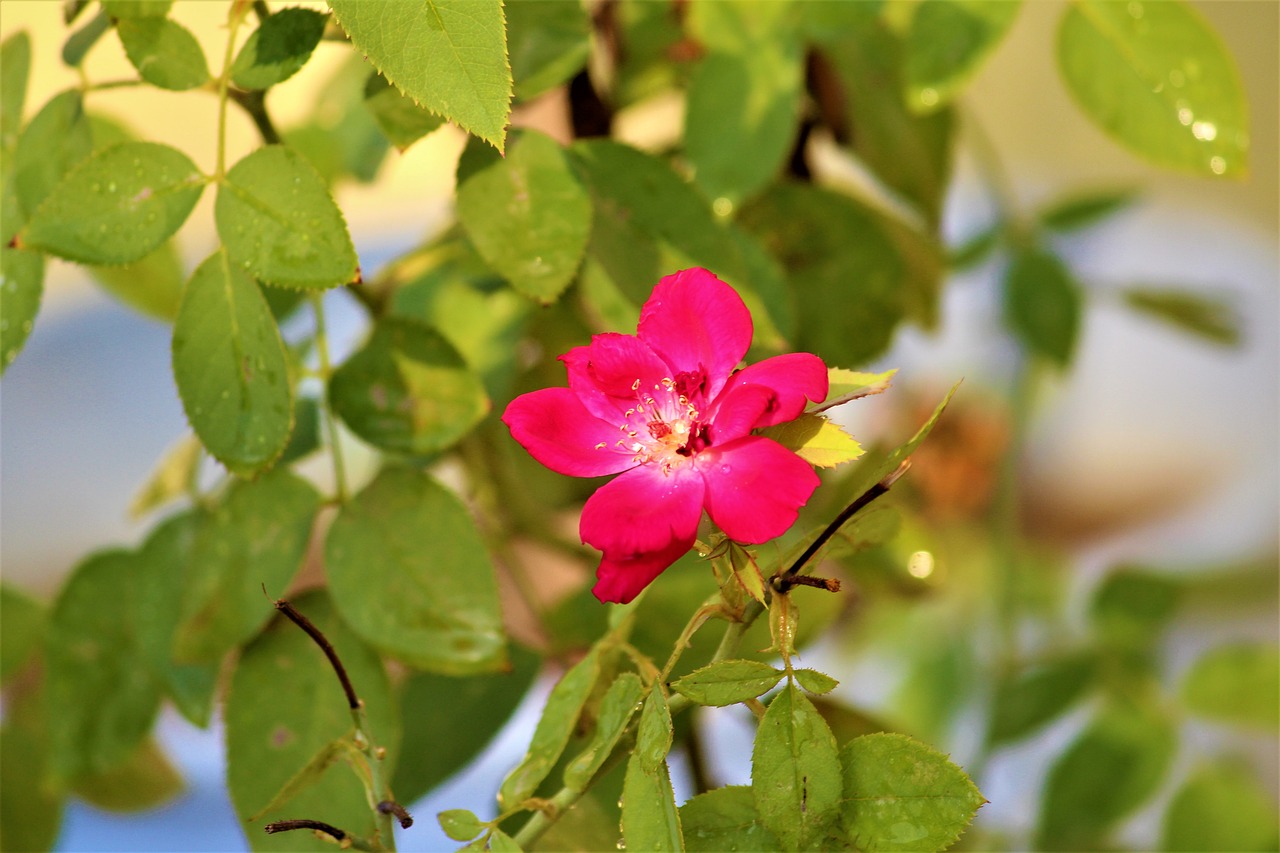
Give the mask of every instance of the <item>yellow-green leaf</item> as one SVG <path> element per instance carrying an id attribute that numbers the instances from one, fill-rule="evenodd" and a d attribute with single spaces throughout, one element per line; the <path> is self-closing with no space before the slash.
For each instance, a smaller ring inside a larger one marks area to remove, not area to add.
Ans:
<path id="1" fill-rule="evenodd" d="M 761 430 L 761 435 L 772 439 L 792 451 L 811 464 L 820 467 L 828 468 L 859 458 L 863 452 L 861 446 L 838 425 L 823 416 L 815 414 L 803 414 L 794 420 Z"/>

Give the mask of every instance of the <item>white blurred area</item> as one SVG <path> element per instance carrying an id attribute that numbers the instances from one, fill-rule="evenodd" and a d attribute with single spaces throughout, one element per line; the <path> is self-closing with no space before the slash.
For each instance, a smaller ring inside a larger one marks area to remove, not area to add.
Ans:
<path id="1" fill-rule="evenodd" d="M 1096 573 L 1123 558 L 1170 566 L 1274 551 L 1280 526 L 1280 192 L 1278 136 L 1280 3 L 1197 2 L 1240 63 L 1253 125 L 1250 176 L 1241 183 L 1178 175 L 1149 167 L 1104 137 L 1074 106 L 1057 75 L 1052 54 L 1060 2 L 1027 2 L 1011 34 L 963 99 L 994 144 L 1026 210 L 1080 189 L 1134 186 L 1142 201 L 1100 228 L 1058 243 L 1091 295 L 1077 364 L 1041 399 L 1032 430 L 1027 490 L 1088 535 L 1077 538 L 1081 570 Z M 137 543 L 149 524 L 129 521 L 127 507 L 159 455 L 186 430 L 170 374 L 167 328 L 133 314 L 88 284 L 73 266 L 54 262 L 47 275 L 45 301 L 28 344 L 0 383 L 0 570 L 5 580 L 47 599 L 83 555 L 98 547 Z M 70 811 L 59 849 L 225 849 L 241 843 L 223 791 L 218 733 L 196 732 L 171 715 L 160 731 L 193 786 L 181 802 L 155 813 L 118 819 L 78 805 Z M 339 195 L 366 272 L 437 228 L 445 217 L 462 134 L 446 128 L 401 155 L 393 151 L 373 188 L 345 186 Z M 1007 382 L 1009 349 L 998 333 L 997 267 L 989 265 L 951 281 L 946 290 L 943 327 L 933 336 L 908 328 L 880 364 L 900 368 L 898 383 L 946 387 L 962 374 L 976 388 Z M 1244 319 L 1244 345 L 1235 351 L 1204 344 L 1130 312 L 1107 294 L 1132 282 L 1186 286 L 1231 295 Z M 123 117 L 143 135 L 177 146 L 211 171 L 216 127 L 215 98 L 123 89 L 93 94 L 93 107 Z M 60 3 L 5 0 L 0 6 L 0 37 L 25 28 L 32 34 L 35 64 L 26 115 L 76 79 L 57 59 L 63 32 Z M 415 811 L 418 823 L 401 837 L 402 849 L 437 849 L 444 841 L 433 821 L 434 810 L 485 803 L 527 742 L 527 733 L 508 730 L 486 762 Z M 955 242 L 987 225 L 990 205 L 968 155 L 962 149 L 945 228 Z M 323 44 L 315 62 L 268 98 L 281 127 L 303 112 L 339 51 Z M 179 3 L 172 14 L 198 35 L 216 72 L 225 46 L 225 3 Z M 214 248 L 210 189 L 179 237 L 189 270 Z M 91 80 L 132 76 L 118 44 L 106 37 L 87 60 Z M 1012 821 L 1036 804 L 1019 802 L 1016 777 L 984 811 Z M 247 118 L 231 110 L 229 160 L 251 151 L 257 138 Z M 359 333 L 359 316 L 339 293 L 328 300 L 347 346 Z M 192 812 L 207 815 L 209 847 L 193 843 Z M 1123 531 L 1107 527 L 1108 517 L 1135 522 Z M 528 702 L 522 722 L 533 725 Z"/>

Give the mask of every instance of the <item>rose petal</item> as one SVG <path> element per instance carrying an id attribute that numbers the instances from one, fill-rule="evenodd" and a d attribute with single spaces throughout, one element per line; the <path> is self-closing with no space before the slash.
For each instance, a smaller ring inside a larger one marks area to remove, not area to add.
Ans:
<path id="1" fill-rule="evenodd" d="M 819 478 L 810 466 L 795 454 L 773 441 L 759 436 L 747 436 L 723 445 L 709 448 L 695 457 L 696 466 L 706 482 L 706 508 L 712 519 L 731 539 L 745 543 L 760 543 L 781 535 L 796 521 L 799 508 L 805 504 L 819 483 Z"/>
<path id="2" fill-rule="evenodd" d="M 777 407 L 777 396 L 774 390 L 761 385 L 736 385 L 725 390 L 717 400 L 718 407 L 712 418 L 710 440 L 712 444 L 720 445 L 749 434 L 756 424 Z"/>
<path id="3" fill-rule="evenodd" d="M 649 464 L 633 468 L 599 488 L 585 503 L 580 522 L 581 539 L 617 561 L 668 549 L 672 542 L 690 540 L 695 536 L 703 505 L 704 483 L 692 465 L 684 465 L 665 473 L 661 465 Z"/>
<path id="4" fill-rule="evenodd" d="M 578 397 L 569 388 L 547 388 L 524 394 L 511 401 L 502 417 L 515 439 L 538 461 L 554 471 L 571 476 L 591 477 L 617 473 L 635 466 L 633 453 L 617 443 L 623 435 L 618 427 L 591 415 Z"/>
<path id="5" fill-rule="evenodd" d="M 590 345 L 572 349 L 559 358 L 566 366 L 570 387 L 582 400 L 587 409 L 599 418 L 619 424 L 626 420 L 625 411 L 634 407 L 637 401 L 637 386 L 648 388 L 661 384 L 663 379 L 672 377 L 670 368 L 651 348 L 635 336 L 612 333 L 594 335 Z"/>
<path id="6" fill-rule="evenodd" d="M 694 268 L 664 277 L 655 287 L 642 309 L 637 334 L 678 373 L 703 371 L 707 379 L 706 395 L 713 400 L 731 372 L 743 358 L 752 342 L 753 326 L 749 311 L 734 289 L 703 268 Z"/>
<path id="7" fill-rule="evenodd" d="M 775 407 L 765 413 L 751 428 L 758 429 L 792 420 L 802 413 L 808 402 L 818 403 L 826 399 L 829 389 L 828 371 L 821 359 L 809 353 L 792 353 L 772 357 L 747 367 L 731 376 L 720 399 L 726 399 L 733 388 L 745 385 L 762 385 L 776 392 Z M 713 404 L 713 417 L 718 423 L 719 417 Z"/>
<path id="8" fill-rule="evenodd" d="M 695 539 L 691 536 L 686 540 L 673 541 L 670 546 L 660 551 L 622 558 L 613 558 L 606 554 L 597 570 L 597 582 L 591 591 L 602 602 L 629 603 L 660 574 L 677 560 L 693 546 Z"/>

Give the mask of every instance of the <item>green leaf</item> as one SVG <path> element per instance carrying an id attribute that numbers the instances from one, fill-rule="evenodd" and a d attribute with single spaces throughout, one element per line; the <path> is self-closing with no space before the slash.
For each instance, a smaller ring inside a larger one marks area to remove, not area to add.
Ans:
<path id="1" fill-rule="evenodd" d="M 68 90 L 52 97 L 30 121 L 18 139 L 13 158 L 13 175 L 14 187 L 23 214 L 29 217 L 61 181 L 65 174 L 91 153 L 93 145 L 90 126 L 83 108 L 82 95 L 76 90 Z"/>
<path id="2" fill-rule="evenodd" d="M 479 378 L 467 366 L 463 358 L 439 332 L 416 321 L 388 316 L 377 322 L 367 343 L 335 372 L 330 384 L 330 397 L 334 409 L 358 436 L 384 450 L 409 454 L 425 454 L 448 448 L 469 432 L 488 413 L 490 405 Z"/>
<path id="3" fill-rule="evenodd" d="M 508 47 L 516 99 L 527 101 L 565 82 L 585 67 L 590 51 L 590 21 L 581 3 L 558 0 L 514 0 L 504 5 L 507 27 Z"/>
<path id="4" fill-rule="evenodd" d="M 947 262 L 953 272 L 961 272 L 973 269 L 987 260 L 999 244 L 1003 228 L 998 224 L 980 230 L 949 251 Z"/>
<path id="5" fill-rule="evenodd" d="M 423 4 L 365 3 L 358 0 L 333 0 L 329 6 L 357 49 L 396 87 L 425 107 L 440 114 L 503 151 L 513 82 L 506 54 L 506 37 L 501 0 L 428 0 Z"/>
<path id="6" fill-rule="evenodd" d="M 77 779 L 72 789 L 76 795 L 101 809 L 117 812 L 135 812 L 155 808 L 179 795 L 184 789 L 182 777 L 153 738 L 147 738 L 123 764 L 111 770 Z"/>
<path id="7" fill-rule="evenodd" d="M 53 773 L 62 781 L 115 769 L 125 762 L 150 731 L 161 701 L 161 683 L 148 668 L 146 654 L 137 633 L 137 621 L 144 616 L 135 600 L 138 556 L 122 550 L 101 551 L 82 562 L 62 589 L 50 615 L 45 643 L 47 696 Z"/>
<path id="8" fill-rule="evenodd" d="M 419 139 L 443 125 L 443 119 L 420 106 L 389 83 L 384 77 L 375 73 L 370 76 L 364 91 L 365 104 L 380 128 L 390 142 L 402 152 Z"/>
<path id="9" fill-rule="evenodd" d="M 927 113 L 949 103 L 960 91 L 1007 33 L 1021 7 L 1021 3 L 1004 0 L 924 0 L 913 14 L 905 42 L 904 76 L 906 102 L 916 112 Z"/>
<path id="10" fill-rule="evenodd" d="M 672 689 L 698 704 L 722 707 L 753 699 L 767 692 L 775 686 L 785 673 L 767 664 L 745 659 L 719 661 L 705 666 L 679 679 L 670 685 Z"/>
<path id="11" fill-rule="evenodd" d="M 510 772 L 499 789 L 498 802 L 503 809 L 514 808 L 533 794 L 563 753 L 584 706 L 600 675 L 600 663 L 597 651 L 593 649 L 587 656 L 570 668 L 550 692 L 526 753 L 520 764 Z"/>
<path id="12" fill-rule="evenodd" d="M 296 399 L 294 409 L 294 426 L 288 442 L 277 464 L 287 465 L 316 451 L 321 446 L 320 425 L 321 412 L 319 404 L 316 399 L 309 397 Z M 275 289 L 276 293 L 292 291 L 282 291 Z"/>
<path id="13" fill-rule="evenodd" d="M 471 811 L 464 809 L 453 809 L 438 813 L 437 818 L 442 829 L 449 838 L 458 841 L 467 841 L 479 835 L 484 829 L 484 825 Z"/>
<path id="14" fill-rule="evenodd" d="M 758 433 L 775 441 L 816 467 L 830 468 L 859 458 L 864 452 L 861 446 L 836 423 L 819 414 L 805 413 L 790 421 L 763 429 Z"/>
<path id="15" fill-rule="evenodd" d="M 102 6 L 110 17 L 123 20 L 133 20 L 143 18 L 165 17 L 169 12 L 173 4 L 172 0 L 103 0 Z"/>
<path id="16" fill-rule="evenodd" d="M 736 580 L 751 597 L 762 605 L 766 603 L 765 584 L 762 572 L 753 554 L 735 543 L 729 542 L 728 555 L 731 569 Z"/>
<path id="17" fill-rule="evenodd" d="M 1181 693 L 1191 713 L 1218 721 L 1251 727 L 1274 733 L 1280 725 L 1280 648 L 1264 643 L 1238 642 L 1212 649 L 1197 660 L 1184 677 Z"/>
<path id="18" fill-rule="evenodd" d="M 841 765 L 836 742 L 825 722 L 805 696 L 789 682 L 770 704 L 756 734 L 752 757 L 752 790 L 761 821 L 782 843 L 784 848 L 794 850 L 823 838 L 839 816 L 841 807 Z"/>
<path id="19" fill-rule="evenodd" d="M 300 628 L 284 618 L 278 618 L 240 655 L 226 698 L 227 785 L 242 826 L 253 850 L 294 851 L 333 851 L 332 844 L 301 832 L 267 835 L 261 830 L 265 822 L 304 815 L 367 838 L 374 835 L 375 821 L 360 780 L 342 761 L 331 766 L 311 785 L 256 820 L 248 820 L 272 799 L 322 748 L 351 733 L 352 717 L 340 684 L 323 652 Z M 389 682 L 379 657 L 344 625 L 323 593 L 315 592 L 293 599 L 292 604 L 323 632 L 338 654 L 358 696 L 365 705 L 374 744 L 386 748 L 392 757 L 397 755 L 401 722 L 394 708 Z"/>
<path id="20" fill-rule="evenodd" d="M 684 152 L 697 183 L 709 198 L 737 202 L 756 193 L 778 174 L 786 160 L 795 137 L 803 79 L 803 48 L 793 9 L 788 4 L 761 0 L 696 4 L 690 8 L 690 26 L 710 50 L 695 66 L 689 83 L 685 114 Z"/>
<path id="21" fill-rule="evenodd" d="M 61 55 L 63 63 L 69 67 L 75 68 L 80 66 L 90 49 L 98 43 L 103 35 L 111 29 L 112 21 L 103 9 L 77 30 L 71 33 L 64 43 Z"/>
<path id="22" fill-rule="evenodd" d="M 887 349 L 905 312 L 906 265 L 877 215 L 846 196 L 805 185 L 785 184 L 774 187 L 742 209 L 740 220 L 783 264 L 796 305 L 797 329 L 794 348 L 818 354 L 826 363 L 858 364 L 870 360 Z"/>
<path id="23" fill-rule="evenodd" d="M 777 838 L 760 821 L 751 788 L 747 786 L 726 786 L 697 795 L 685 803 L 679 810 L 685 843 L 690 853 L 721 853 L 728 850 L 782 850 Z"/>
<path id="24" fill-rule="evenodd" d="M 1239 346 L 1242 339 L 1241 318 L 1233 303 L 1229 300 L 1211 295 L 1158 287 L 1133 287 L 1123 291 L 1124 302 L 1134 310 L 1213 343 L 1231 347 Z"/>
<path id="25" fill-rule="evenodd" d="M 199 87 L 209 80 L 209 70 L 199 42 L 186 28 L 167 18 L 145 17 L 119 20 L 116 25 L 117 32 L 129 60 L 144 80 L 162 89 L 181 91 Z"/>
<path id="26" fill-rule="evenodd" d="M 196 542 L 205 516 L 196 512 L 187 512 L 166 519 L 150 533 L 137 558 L 135 603 L 138 613 L 136 628 L 139 643 L 148 667 L 161 682 L 182 715 L 198 727 L 207 727 L 211 718 L 218 675 L 218 662 L 190 664 L 174 661 L 174 640 L 182 617 L 184 596 L 192 579 Z"/>
<path id="27" fill-rule="evenodd" d="M 609 687 L 601 701 L 597 715 L 594 735 L 592 741 L 566 765 L 563 776 L 565 786 L 578 791 L 585 791 L 596 773 L 610 755 L 622 736 L 631 717 L 639 705 L 644 695 L 644 690 L 638 676 L 633 673 L 623 673 L 617 677 Z"/>
<path id="28" fill-rule="evenodd" d="M 489 838 L 489 850 L 495 853 L 522 853 L 522 849 L 515 841 L 512 837 L 503 832 L 499 829 L 494 829 Z"/>
<path id="29" fill-rule="evenodd" d="M 819 403 L 811 403 L 808 407 L 808 412 L 820 412 L 863 397 L 875 395 L 887 390 L 898 369 L 894 369 L 881 373 L 871 373 L 828 367 L 829 390 L 826 400 Z"/>
<path id="30" fill-rule="evenodd" d="M 0 849 L 16 851 L 53 850 L 60 828 L 66 794 L 62 787 L 48 783 L 51 758 L 48 731 L 48 715 L 41 690 L 33 693 L 6 696 L 4 724 L 0 729 L 0 810 Z"/>
<path id="31" fill-rule="evenodd" d="M 125 142 L 91 155 L 60 182 L 33 213 L 20 238 L 24 244 L 78 262 L 94 264 L 120 264 L 138 261 L 157 249 L 182 226 L 204 189 L 204 179 L 188 157 L 175 149 L 157 143 Z"/>
<path id="32" fill-rule="evenodd" d="M 943 754 L 902 734 L 883 733 L 861 736 L 848 743 L 840 752 L 844 783 L 844 797 L 840 814 L 843 831 L 863 851 L 897 850 L 944 850 L 957 840 L 980 806 L 986 802 L 967 775 Z"/>
<path id="33" fill-rule="evenodd" d="M 837 139 L 847 140 L 849 147 L 885 184 L 915 206 L 932 229 L 939 223 L 945 192 L 949 184 L 954 117 L 949 107 L 924 116 L 910 112 L 902 95 L 904 88 L 904 47 L 899 37 L 888 29 L 884 21 L 866 15 L 864 21 L 843 29 L 838 36 L 822 44 L 824 55 L 830 59 L 844 90 L 843 106 L 847 127 L 837 127 Z"/>
<path id="34" fill-rule="evenodd" d="M 43 292 L 44 257 L 38 252 L 0 247 L 0 374 L 16 359 L 29 335 L 39 309 Z"/>
<path id="35" fill-rule="evenodd" d="M 1102 640 L 1109 646 L 1127 650 L 1141 651 L 1153 648 L 1176 611 L 1182 597 L 1178 583 L 1171 578 L 1132 567 L 1121 567 L 1107 576 L 1094 593 L 1090 608 L 1090 616 Z"/>
<path id="36" fill-rule="evenodd" d="M 100 285 L 123 303 L 148 316 L 170 322 L 176 318 L 183 293 L 184 273 L 181 260 L 173 241 L 167 241 L 154 251 L 137 261 L 123 266 L 93 266 L 88 272 Z"/>
<path id="37" fill-rule="evenodd" d="M 168 449 L 156 465 L 148 479 L 130 503 L 129 514 L 131 519 L 136 520 L 157 508 L 186 494 L 201 457 L 201 445 L 194 435 L 188 434 Z"/>
<path id="38" fill-rule="evenodd" d="M 591 198 L 576 176 L 562 147 L 549 137 L 531 130 L 515 136 L 504 157 L 473 142 L 463 154 L 458 167 L 457 214 L 480 255 L 520 292 L 545 304 L 555 301 L 572 280 L 585 251 L 592 224 Z"/>
<path id="39" fill-rule="evenodd" d="M 343 216 L 318 173 L 297 152 L 282 146 L 266 146 L 244 157 L 231 168 L 218 190 L 215 212 L 218 233 L 232 261 L 247 273 L 268 284 L 287 287 L 321 289 L 350 282 L 358 275 L 356 256 Z"/>
<path id="40" fill-rule="evenodd" d="M 21 128 L 31 63 L 31 49 L 30 38 L 24 30 L 12 34 L 0 44 L 0 151 L 7 152 L 3 155 L 6 160 L 16 144 Z"/>
<path id="41" fill-rule="evenodd" d="M 621 827 L 626 848 L 632 850 L 659 851 L 684 851 L 685 847 L 681 829 L 680 814 L 677 808 L 667 766 L 664 760 L 655 768 L 649 769 L 639 755 L 635 755 L 628 761 L 621 802 Z"/>
<path id="42" fill-rule="evenodd" d="M 238 87 L 248 90 L 266 89 L 290 78 L 306 64 L 323 35 L 327 16 L 313 9 L 289 7 L 269 15 L 244 43 L 231 65 L 231 80 Z"/>
<path id="43" fill-rule="evenodd" d="M 1082 229 L 1098 223 L 1132 204 L 1136 198 L 1136 192 L 1131 189 L 1112 189 L 1073 195 L 1056 201 L 1038 212 L 1037 217 L 1044 228 L 1054 231 L 1065 232 Z"/>
<path id="44" fill-rule="evenodd" d="M 1162 839 L 1158 849 L 1166 851 L 1269 851 L 1277 848 L 1280 837 L 1274 796 L 1258 779 L 1249 766 L 1243 761 L 1222 760 L 1197 769 L 1183 784 L 1170 802 L 1164 816 Z"/>
<path id="45" fill-rule="evenodd" d="M 413 802 L 468 765 L 502 729 L 528 691 L 539 671 L 541 658 L 515 645 L 512 655 L 513 670 L 463 678 L 415 672 L 403 684 L 400 695 L 401 718 L 414 721 L 406 730 L 391 787 L 402 802 Z M 439 734 L 448 731 L 448 738 Z"/>
<path id="46" fill-rule="evenodd" d="M 358 495 L 343 506 L 329 529 L 325 547 L 325 563 L 331 590 L 341 614 L 354 631 L 380 651 L 416 667 L 447 674 L 464 674 L 495 670 L 506 663 L 505 644 L 494 570 L 474 522 L 462 501 L 430 477 L 407 468 L 388 467 Z"/>
<path id="47" fill-rule="evenodd" d="M 1016 252 L 1004 277 L 1004 320 L 1011 331 L 1029 351 L 1041 355 L 1060 367 L 1066 367 L 1072 359 L 1082 324 L 1083 295 L 1061 258 L 1044 250 L 1030 249 Z"/>
<path id="48" fill-rule="evenodd" d="M 673 727 L 667 698 L 660 685 L 654 685 L 646 698 L 637 729 L 635 753 L 646 770 L 654 771 L 664 763 L 672 745 L 673 735 Z"/>
<path id="49" fill-rule="evenodd" d="M 1103 130 L 1133 152 L 1158 165 L 1205 175 L 1242 175 L 1247 171 L 1248 123 L 1245 94 L 1234 62 L 1205 18 L 1184 2 L 1128 3 L 1115 0 L 1075 0 L 1062 19 L 1057 39 L 1057 58 L 1061 74 L 1081 110 Z"/>
<path id="50" fill-rule="evenodd" d="M 1041 813 L 1036 845 L 1044 850 L 1078 850 L 1095 848 L 1111 827 L 1149 798 L 1160 785 L 1177 746 L 1176 733 L 1168 720 L 1155 709 L 1125 704 L 1117 704 L 1102 710 L 1054 764 L 1043 789 Z"/>
<path id="51" fill-rule="evenodd" d="M 227 252 L 219 251 L 198 267 L 187 284 L 173 330 L 172 355 L 174 376 L 187 418 L 208 451 L 234 473 L 249 477 L 272 465 L 286 446 L 292 425 L 292 399 L 287 360 L 278 329 L 258 286 L 227 257 Z"/>
<path id="52" fill-rule="evenodd" d="M 254 636 L 271 615 L 270 599 L 283 595 L 304 558 L 320 496 L 310 484 L 279 468 L 253 482 L 235 481 L 222 501 L 202 522 L 197 535 L 184 594 L 182 621 L 174 641 L 175 656 L 182 662 L 216 662 L 224 653 Z"/>
<path id="53" fill-rule="evenodd" d="M 796 669 L 793 673 L 797 682 L 809 693 L 820 694 L 830 693 L 840 682 L 832 677 L 821 672 L 811 669 Z"/>
<path id="54" fill-rule="evenodd" d="M 991 712 L 988 721 L 987 742 L 992 745 L 1018 740 L 1030 734 L 1066 711 L 1083 696 L 1087 689 L 1094 684 L 1098 668 L 1095 656 L 1091 654 L 1069 654 L 1046 662 L 1037 667 L 1005 675 L 996 682 Z"/>
<path id="55" fill-rule="evenodd" d="M 0 682 L 5 682 L 22 668 L 39 646 L 44 630 L 46 618 L 43 606 L 10 584 L 0 584 Z"/>

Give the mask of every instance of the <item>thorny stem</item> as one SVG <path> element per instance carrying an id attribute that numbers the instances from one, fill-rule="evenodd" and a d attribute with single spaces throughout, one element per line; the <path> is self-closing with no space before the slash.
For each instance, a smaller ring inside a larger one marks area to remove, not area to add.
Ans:
<path id="1" fill-rule="evenodd" d="M 328 390 L 329 381 L 333 373 L 330 358 L 322 297 L 319 293 L 313 293 L 310 297 L 315 317 L 316 327 L 315 336 L 316 348 L 320 364 L 320 375 L 322 387 L 322 408 L 329 440 L 329 448 L 334 467 L 335 485 L 339 503 L 345 503 L 349 495 L 345 469 L 337 423 L 331 408 Z"/>
<path id="2" fill-rule="evenodd" d="M 377 834 L 373 842 L 360 842 L 367 846 L 360 846 L 357 839 L 318 821 L 288 821 L 267 825 L 266 831 L 275 832 L 301 828 L 310 828 L 327 832 L 339 841 L 359 849 L 396 851 L 392 818 L 396 817 L 405 829 L 413 822 L 407 811 L 393 800 L 382 770 L 382 761 L 385 751 L 375 746 L 363 702 L 359 699 L 335 650 L 323 632 L 285 599 L 277 599 L 273 603 L 276 608 L 309 636 L 325 654 L 340 682 L 347 700 L 355 729 L 354 745 L 365 758 L 369 799 L 375 814 Z"/>

